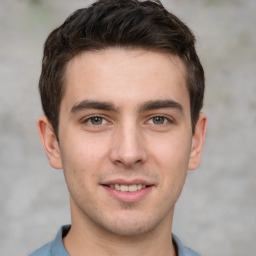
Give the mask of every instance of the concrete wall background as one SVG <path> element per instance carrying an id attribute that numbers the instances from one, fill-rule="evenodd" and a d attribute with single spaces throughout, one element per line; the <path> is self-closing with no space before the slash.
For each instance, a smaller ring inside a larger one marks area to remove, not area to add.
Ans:
<path id="1" fill-rule="evenodd" d="M 176 208 L 174 231 L 187 244 L 207 256 L 222 256 L 255 255 L 256 247 L 254 240 L 256 236 L 256 175 L 255 171 L 256 119 L 256 2 L 252 0 L 164 0 L 164 5 L 187 23 L 195 33 L 198 41 L 197 48 L 206 72 L 207 86 L 204 111 L 209 116 L 208 132 L 202 164 L 197 171 L 190 172 L 184 190 Z M 50 31 L 62 22 L 71 12 L 92 2 L 84 0 L 69 1 L 31 0 L 1 0 L 0 5 L 0 249 L 0 255 L 7 256 L 25 255 L 54 237 L 59 226 L 70 222 L 68 195 L 62 172 L 50 169 L 40 143 L 36 128 L 36 119 L 41 113 L 41 109 L 37 87 L 40 70 L 43 43 Z"/>

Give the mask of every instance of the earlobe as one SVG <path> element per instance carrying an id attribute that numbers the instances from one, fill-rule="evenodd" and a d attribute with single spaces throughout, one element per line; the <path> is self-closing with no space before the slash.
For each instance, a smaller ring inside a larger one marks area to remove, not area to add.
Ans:
<path id="1" fill-rule="evenodd" d="M 58 142 L 56 136 L 54 132 L 51 124 L 47 118 L 46 116 L 41 116 L 38 118 L 37 125 L 38 129 L 40 138 L 46 154 L 48 158 L 50 164 L 53 168 L 58 169 L 62 169 L 62 164 L 60 151 Z"/>
<path id="2" fill-rule="evenodd" d="M 188 169 L 191 170 L 193 170 L 199 167 L 201 159 L 202 152 L 205 138 L 207 123 L 207 118 L 205 114 L 201 113 L 199 116 L 199 118 L 196 125 L 194 134 L 192 139 L 192 143 L 190 157 Z"/>

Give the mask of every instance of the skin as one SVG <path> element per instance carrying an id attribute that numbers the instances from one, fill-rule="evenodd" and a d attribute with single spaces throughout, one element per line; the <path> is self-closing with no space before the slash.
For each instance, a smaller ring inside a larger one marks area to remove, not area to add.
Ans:
<path id="1" fill-rule="evenodd" d="M 60 106 L 59 141 L 58 143 L 51 125 L 45 116 L 40 117 L 38 121 L 39 133 L 51 166 L 57 169 L 63 169 L 70 194 L 72 225 L 70 232 L 64 239 L 64 245 L 70 255 L 74 256 L 85 255 L 160 255 L 158 256 L 175 255 L 175 250 L 171 240 L 171 231 L 174 207 L 183 187 L 188 170 L 197 168 L 200 162 L 206 127 L 206 115 L 200 114 L 194 133 L 192 135 L 189 98 L 185 80 L 185 70 L 180 58 L 163 53 L 142 50 L 109 49 L 98 52 L 84 52 L 69 62 L 66 72 L 66 90 Z M 114 197 L 104 185 L 117 179 L 123 182 L 131 182 L 135 180 L 146 181 L 151 187 L 145 195 L 134 201 L 124 201 Z"/>

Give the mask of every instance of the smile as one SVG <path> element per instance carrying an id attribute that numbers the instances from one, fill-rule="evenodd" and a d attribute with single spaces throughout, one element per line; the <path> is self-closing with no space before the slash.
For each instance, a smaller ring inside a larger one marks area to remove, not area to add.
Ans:
<path id="1" fill-rule="evenodd" d="M 102 186 L 107 193 L 109 195 L 119 201 L 124 202 L 130 203 L 138 201 L 144 198 L 151 193 L 154 189 L 156 184 L 154 182 L 143 179 L 137 179 L 129 180 L 120 178 L 118 179 L 114 179 L 102 182 L 100 185 Z"/>
<path id="2" fill-rule="evenodd" d="M 116 190 L 124 192 L 133 192 L 138 191 L 142 189 L 146 188 L 146 185 L 142 184 L 136 184 L 128 185 L 116 184 L 112 184 L 110 185 L 106 185 L 109 187 Z"/>
<path id="3" fill-rule="evenodd" d="M 147 196 L 152 191 L 155 186 L 151 183 L 151 184 L 144 181 L 135 180 L 132 182 L 131 180 L 130 182 L 119 180 L 114 181 L 116 182 L 110 181 L 112 182 L 107 182 L 104 184 L 102 184 L 102 186 L 109 195 L 119 201 L 125 202 L 129 203 L 138 201 Z"/>

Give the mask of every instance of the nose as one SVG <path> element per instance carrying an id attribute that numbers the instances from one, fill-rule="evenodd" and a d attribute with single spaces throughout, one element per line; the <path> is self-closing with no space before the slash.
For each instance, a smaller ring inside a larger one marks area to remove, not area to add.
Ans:
<path id="1" fill-rule="evenodd" d="M 120 165 L 126 168 L 131 168 L 135 166 L 133 165 L 138 165 L 143 164 L 146 160 L 147 156 L 144 143 L 143 142 L 143 137 L 141 133 L 140 128 L 135 125 L 127 125 L 122 127 L 121 127 L 116 131 L 113 139 L 111 148 L 110 153 L 110 160 L 116 165 Z"/>

